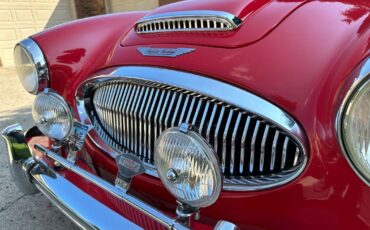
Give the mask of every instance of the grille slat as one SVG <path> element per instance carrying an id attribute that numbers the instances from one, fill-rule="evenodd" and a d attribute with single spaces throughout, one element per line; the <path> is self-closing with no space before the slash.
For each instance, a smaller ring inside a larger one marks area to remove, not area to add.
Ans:
<path id="1" fill-rule="evenodd" d="M 226 162 L 227 147 L 227 143 L 229 130 L 230 125 L 233 114 L 234 111 L 232 109 L 229 113 L 226 124 L 223 135 L 222 140 L 222 171 L 225 172 Z"/>
<path id="2" fill-rule="evenodd" d="M 180 106 L 183 96 L 183 94 L 180 94 L 176 107 L 172 121 L 172 122 L 171 126 L 174 127 L 175 125 L 176 118 L 179 111 Z"/>
<path id="3" fill-rule="evenodd" d="M 254 164 L 256 148 L 256 142 L 259 129 L 260 125 L 260 121 L 258 120 L 255 126 L 251 143 L 251 150 L 249 166 L 249 172 L 252 173 L 254 169 Z"/>
<path id="4" fill-rule="evenodd" d="M 249 115 L 246 120 L 246 123 L 243 132 L 242 136 L 241 149 L 240 164 L 239 168 L 239 172 L 242 174 L 244 171 L 245 154 L 246 150 L 246 141 L 247 133 L 249 129 L 251 119 Z"/>
<path id="5" fill-rule="evenodd" d="M 139 156 L 143 156 L 143 139 L 142 137 L 144 132 L 143 131 L 143 116 L 145 105 L 147 105 L 148 98 L 148 94 L 149 88 L 146 88 L 145 91 L 144 97 L 140 108 L 139 115 L 139 144 L 138 142 L 139 148 Z"/>
<path id="6" fill-rule="evenodd" d="M 175 91 L 174 93 L 171 100 L 170 105 L 167 111 L 167 114 L 165 120 L 165 128 L 166 130 L 169 126 L 169 117 L 171 113 L 173 106 L 175 102 L 176 97 L 177 99 L 177 94 Z"/>
<path id="7" fill-rule="evenodd" d="M 270 126 L 266 125 L 265 130 L 264 132 L 262 141 L 261 146 L 260 162 L 259 171 L 262 172 L 263 172 L 265 159 L 266 149 L 266 143 L 269 131 Z"/>
<path id="8" fill-rule="evenodd" d="M 168 111 L 167 106 L 169 98 L 171 94 L 171 92 L 169 91 L 167 92 L 166 93 L 166 97 L 164 103 L 163 110 L 162 108 L 159 120 L 159 130 L 157 135 L 159 136 L 163 129 L 163 123 L 164 119 L 163 118 L 166 110 L 167 111 Z"/>
<path id="9" fill-rule="evenodd" d="M 286 171 L 299 166 L 303 158 L 301 149 L 289 135 L 274 125 L 255 114 L 213 98 L 183 89 L 156 83 L 137 81 L 112 81 L 97 87 L 92 95 L 93 108 L 91 116 L 96 130 L 100 137 L 117 150 L 131 152 L 150 165 L 154 164 L 154 157 L 153 152 L 155 141 L 164 129 L 180 125 L 184 122 L 191 123 L 213 148 L 219 157 L 223 174 L 228 184 L 257 184 L 277 180 Z"/>
<path id="10" fill-rule="evenodd" d="M 283 148 L 282 156 L 281 165 L 281 169 L 284 169 L 285 167 L 287 155 L 287 151 L 289 140 L 289 138 L 287 137 L 285 137 Z"/>
<path id="11" fill-rule="evenodd" d="M 236 141 L 237 137 L 237 133 L 238 131 L 241 118 L 242 113 L 238 113 L 238 116 L 235 124 L 234 129 L 232 136 L 232 147 L 231 151 L 230 168 L 230 174 L 233 174 L 234 170 L 235 162 L 236 151 L 238 146 L 237 145 Z"/>
<path id="12" fill-rule="evenodd" d="M 148 148 L 147 150 L 148 142 L 147 135 L 148 131 L 147 126 L 148 123 L 149 109 L 151 105 L 153 96 L 155 90 L 154 89 L 150 89 L 150 93 L 146 108 L 145 109 L 144 115 L 143 130 L 143 137 L 144 143 L 143 147 L 144 151 L 144 159 L 147 160 L 148 154 Z"/>
<path id="13" fill-rule="evenodd" d="M 275 135 L 273 140 L 272 151 L 270 165 L 270 171 L 273 171 L 275 166 L 276 152 L 277 145 L 280 133 L 278 130 L 275 133 Z"/>
<path id="14" fill-rule="evenodd" d="M 210 120 L 208 124 L 207 132 L 206 136 L 207 138 L 207 140 L 210 144 L 211 140 L 211 128 L 214 120 L 218 105 L 216 103 L 215 105 L 214 103 L 213 108 Z"/>
<path id="15" fill-rule="evenodd" d="M 220 127 L 224 116 L 225 108 L 226 107 L 221 106 L 221 112 L 220 112 L 216 127 L 214 134 L 214 148 L 215 152 L 220 152 L 219 147 L 219 137 Z M 225 160 L 226 159 L 222 158 L 222 170 L 224 173 L 225 165 Z"/>
<path id="16" fill-rule="evenodd" d="M 296 147 L 295 155 L 293 163 L 293 167 L 297 166 L 298 161 L 300 153 L 300 151 L 298 147 Z"/>
<path id="17" fill-rule="evenodd" d="M 203 114 L 201 120 L 199 128 L 199 133 L 202 134 L 203 134 L 204 127 L 205 123 L 205 120 L 207 116 L 207 114 L 209 111 L 209 106 L 210 102 L 208 101 L 207 101 L 205 106 Z M 194 122 L 193 123 L 194 125 Z"/>

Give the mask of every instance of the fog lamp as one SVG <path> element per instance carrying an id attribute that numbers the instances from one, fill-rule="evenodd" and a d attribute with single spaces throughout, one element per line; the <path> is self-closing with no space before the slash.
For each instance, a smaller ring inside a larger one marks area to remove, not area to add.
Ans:
<path id="1" fill-rule="evenodd" d="M 171 194 L 175 196 L 179 201 L 192 207 L 199 208 L 208 206 L 214 203 L 219 196 L 222 186 L 222 179 L 219 164 L 215 154 L 213 150 L 199 134 L 195 132 L 178 128 L 170 128 L 162 133 L 157 140 L 155 146 L 155 153 L 154 160 L 160 179 Z"/>
<path id="2" fill-rule="evenodd" d="M 51 138 L 59 141 L 65 139 L 69 136 L 72 131 L 73 124 L 73 120 L 71 111 L 68 105 L 62 97 L 56 93 L 46 89 L 45 91 L 37 95 L 33 104 L 32 109 L 32 113 L 33 119 L 40 131 L 47 136 Z"/>

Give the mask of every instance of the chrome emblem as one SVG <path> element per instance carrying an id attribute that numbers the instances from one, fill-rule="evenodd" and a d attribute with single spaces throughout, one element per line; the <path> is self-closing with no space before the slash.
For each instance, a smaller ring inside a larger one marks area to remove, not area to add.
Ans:
<path id="1" fill-rule="evenodd" d="M 194 48 L 159 48 L 143 47 L 139 47 L 137 48 L 140 53 L 145 56 L 149 56 L 166 57 L 176 57 L 184 54 L 189 53 L 195 50 Z"/>

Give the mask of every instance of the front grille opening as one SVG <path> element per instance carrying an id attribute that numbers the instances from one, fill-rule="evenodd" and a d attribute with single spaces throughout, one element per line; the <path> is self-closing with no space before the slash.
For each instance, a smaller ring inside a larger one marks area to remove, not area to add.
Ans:
<path id="1" fill-rule="evenodd" d="M 91 97 L 92 104 L 91 117 L 97 132 L 104 141 L 118 151 L 132 153 L 154 168 L 154 144 L 159 135 L 166 129 L 177 126 L 184 122 L 193 124 L 206 141 L 213 147 L 220 161 L 222 172 L 225 178 L 225 183 L 230 183 L 238 185 L 248 183 L 259 183 L 264 180 L 266 184 L 282 178 L 289 173 L 295 171 L 303 162 L 304 154 L 301 148 L 290 135 L 283 131 L 278 126 L 259 116 L 243 109 L 208 96 L 171 86 L 138 80 L 113 80 L 102 84 L 97 87 Z"/>

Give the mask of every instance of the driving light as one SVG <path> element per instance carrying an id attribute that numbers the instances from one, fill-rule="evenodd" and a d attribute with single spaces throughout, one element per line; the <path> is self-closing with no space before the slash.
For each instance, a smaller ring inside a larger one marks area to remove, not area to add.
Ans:
<path id="1" fill-rule="evenodd" d="M 71 111 L 69 107 L 62 97 L 57 94 L 47 89 L 45 91 L 37 95 L 32 107 L 32 113 L 33 119 L 41 132 L 47 136 L 53 139 L 58 140 L 62 140 L 67 138 L 70 134 L 72 130 L 73 124 L 73 120 Z"/>
<path id="2" fill-rule="evenodd" d="M 175 196 L 179 201 L 196 208 L 205 207 L 214 203 L 219 196 L 222 186 L 222 181 L 220 169 L 216 156 L 213 150 L 200 135 L 193 131 L 185 131 L 181 128 L 170 128 L 162 133 L 156 141 L 154 159 L 159 176 L 164 184 L 171 194 Z"/>
<path id="3" fill-rule="evenodd" d="M 41 50 L 37 44 L 31 39 L 26 39 L 17 44 L 14 50 L 14 60 L 18 75 L 19 79 L 26 91 L 30 93 L 35 94 L 39 92 L 47 86 L 48 76 L 48 72 L 47 65 Z"/>
<path id="4" fill-rule="evenodd" d="M 348 158 L 358 173 L 368 182 L 370 182 L 370 81 L 367 80 L 354 90 L 348 99 L 343 111 L 341 129 L 343 145 Z"/>

